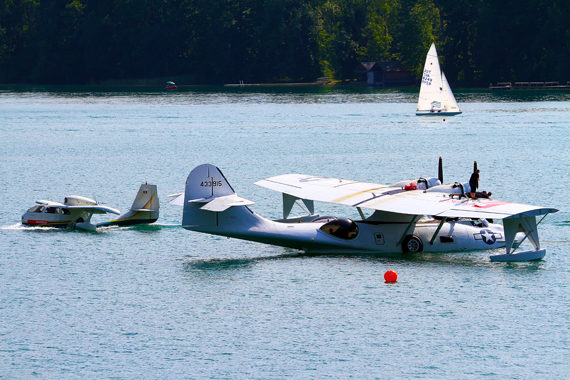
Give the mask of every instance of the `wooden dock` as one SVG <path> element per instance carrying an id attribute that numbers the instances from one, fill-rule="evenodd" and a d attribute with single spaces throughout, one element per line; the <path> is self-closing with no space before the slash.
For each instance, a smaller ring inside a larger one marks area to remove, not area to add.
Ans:
<path id="1" fill-rule="evenodd" d="M 570 89 L 570 80 L 565 85 L 561 85 L 560 82 L 515 82 L 513 87 L 512 82 L 499 82 L 495 85 L 491 84 L 489 85 L 489 89 L 494 90 L 507 90 L 516 89 L 514 90 L 523 89 L 545 89 L 549 90 L 558 89 Z"/>

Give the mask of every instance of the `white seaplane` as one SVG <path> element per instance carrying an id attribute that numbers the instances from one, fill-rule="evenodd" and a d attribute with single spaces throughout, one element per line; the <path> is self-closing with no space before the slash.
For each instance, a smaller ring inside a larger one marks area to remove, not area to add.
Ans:
<path id="1" fill-rule="evenodd" d="M 298 174 L 286 174 L 259 181 L 254 184 L 283 193 L 283 219 L 269 220 L 256 214 L 247 207 L 255 203 L 237 195 L 219 169 L 211 164 L 200 165 L 191 171 L 186 182 L 185 192 L 168 196 L 176 198 L 169 203 L 184 206 L 182 226 L 189 230 L 302 250 L 308 253 L 327 254 L 418 252 L 430 252 L 484 250 L 506 247 L 506 254 L 490 255 L 491 261 L 522 261 L 542 259 L 547 251 L 540 248 L 536 217 L 559 211 L 553 208 L 519 204 L 480 198 L 468 198 L 469 183 L 458 183 L 443 186 L 443 172 L 440 158 L 439 177 L 404 181 L 389 185 L 385 185 Z M 320 217 L 314 214 L 314 200 L 356 207 L 362 219 L 356 220 L 332 217 Z M 288 217 L 293 205 L 300 200 L 306 206 L 309 215 L 301 217 Z M 528 237 L 535 249 L 516 253 L 515 247 Z M 365 218 L 363 208 L 374 210 L 371 216 Z M 503 225 L 491 223 L 495 219 L 503 219 Z"/>
<path id="2" fill-rule="evenodd" d="M 75 228 L 93 231 L 98 227 L 103 226 L 117 225 L 121 226 L 155 222 L 158 218 L 159 214 L 159 202 L 157 194 L 157 186 L 144 183 L 141 185 L 131 208 L 128 212 L 122 215 L 120 211 L 114 208 L 102 205 L 98 202 L 92 199 L 75 195 L 65 197 L 63 203 L 44 200 L 35 201 L 38 205 L 31 208 L 22 215 L 22 224 L 29 226 Z M 95 214 L 106 214 L 108 213 L 120 215 L 117 219 L 95 225 L 91 223 L 91 217 Z"/>

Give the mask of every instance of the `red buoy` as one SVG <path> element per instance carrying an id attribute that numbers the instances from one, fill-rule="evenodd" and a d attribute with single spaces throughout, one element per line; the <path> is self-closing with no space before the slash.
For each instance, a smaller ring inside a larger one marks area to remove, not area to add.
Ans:
<path id="1" fill-rule="evenodd" d="M 386 283 L 395 283 L 397 280 L 397 273 L 391 269 L 384 274 L 384 276 Z"/>

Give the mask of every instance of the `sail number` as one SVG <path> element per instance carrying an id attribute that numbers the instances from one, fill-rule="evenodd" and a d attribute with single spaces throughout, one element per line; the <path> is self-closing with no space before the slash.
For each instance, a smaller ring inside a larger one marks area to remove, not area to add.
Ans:
<path id="1" fill-rule="evenodd" d="M 430 84 L 431 86 L 432 78 L 430 78 L 430 74 L 432 70 L 429 70 L 425 69 L 423 75 L 422 79 L 422 83 L 424 83 L 429 86 Z"/>
<path id="2" fill-rule="evenodd" d="M 222 181 L 203 181 L 200 186 L 203 187 L 213 187 L 222 186 Z"/>

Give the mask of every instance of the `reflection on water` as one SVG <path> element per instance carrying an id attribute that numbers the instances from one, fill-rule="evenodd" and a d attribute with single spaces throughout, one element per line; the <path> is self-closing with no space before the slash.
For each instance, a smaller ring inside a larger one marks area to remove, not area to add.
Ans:
<path id="1" fill-rule="evenodd" d="M 257 260 L 255 259 L 212 259 L 214 260 L 199 261 L 184 263 L 183 267 L 185 271 L 211 271 L 243 269 L 248 268 Z"/>

